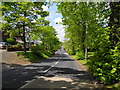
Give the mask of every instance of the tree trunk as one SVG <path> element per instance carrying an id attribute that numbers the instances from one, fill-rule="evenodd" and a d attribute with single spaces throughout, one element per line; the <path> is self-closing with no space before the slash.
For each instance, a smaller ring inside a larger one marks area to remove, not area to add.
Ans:
<path id="1" fill-rule="evenodd" d="M 25 31 L 25 22 L 23 22 L 23 35 L 24 47 L 24 51 L 26 55 L 26 44 Z"/>
<path id="2" fill-rule="evenodd" d="M 26 32 L 25 27 L 25 21 L 23 21 L 23 35 L 24 47 L 24 51 L 26 55 L 26 39 L 25 30 Z M 26 11 L 24 11 L 24 17 L 26 17 Z"/>
<path id="3" fill-rule="evenodd" d="M 111 11 L 109 24 L 111 31 L 110 36 L 111 46 L 112 48 L 116 46 L 116 45 L 119 40 L 120 39 L 116 36 L 120 33 L 118 30 L 118 29 L 120 26 L 119 27 L 120 23 L 120 6 L 117 5 L 120 5 L 120 2 L 110 2 L 110 5 Z"/>

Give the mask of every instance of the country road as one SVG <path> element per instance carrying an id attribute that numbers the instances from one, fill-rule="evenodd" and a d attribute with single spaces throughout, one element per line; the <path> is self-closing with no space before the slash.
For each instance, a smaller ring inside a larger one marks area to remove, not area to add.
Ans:
<path id="1" fill-rule="evenodd" d="M 79 90 L 81 88 L 96 88 L 96 84 L 95 86 L 94 81 L 90 75 L 84 69 L 79 63 L 67 56 L 67 55 L 63 49 L 59 49 L 54 56 L 49 58 L 50 59 L 43 60 L 33 63 L 29 65 L 24 66 L 20 66 L 16 68 L 12 68 L 9 70 L 2 73 L 2 87 L 3 89 L 10 88 L 14 88 L 22 90 L 22 89 L 27 88 L 39 88 L 54 89 L 58 88 L 71 89 Z"/>

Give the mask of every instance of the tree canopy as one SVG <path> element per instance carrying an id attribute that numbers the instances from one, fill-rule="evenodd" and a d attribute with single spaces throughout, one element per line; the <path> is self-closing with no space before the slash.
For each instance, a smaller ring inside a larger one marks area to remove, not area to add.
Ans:
<path id="1" fill-rule="evenodd" d="M 60 2 L 62 3 L 58 4 L 58 12 L 62 14 L 63 18 L 63 25 L 65 25 L 65 37 L 66 39 L 64 45 L 65 50 L 70 54 L 76 55 L 79 59 L 86 59 L 90 57 L 87 57 L 87 52 L 94 52 L 94 54 L 88 61 L 89 69 L 96 78 L 97 76 L 97 79 L 102 81 L 107 84 L 117 82 L 119 82 L 120 80 L 119 75 L 120 77 L 120 71 L 119 73 L 120 67 L 120 53 L 119 44 L 120 42 L 119 37 L 120 31 L 119 33 L 120 24 L 119 19 L 120 21 L 119 14 L 120 16 L 119 10 L 120 4 L 119 2 L 113 3 L 115 2 L 108 3 L 110 2 Z"/>
<path id="2" fill-rule="evenodd" d="M 42 43 L 47 42 L 49 43 L 47 44 L 57 44 L 55 43 L 54 42 L 54 41 L 59 42 L 58 38 L 56 37 L 56 33 L 53 27 L 49 26 L 49 22 L 50 23 L 48 20 L 45 20 L 45 17 L 49 15 L 49 12 L 47 11 L 43 11 L 42 5 L 46 5 L 48 3 L 42 2 L 2 2 L 2 12 L 4 23 L 2 25 L 2 30 L 6 32 L 11 38 L 18 36 L 22 37 L 21 38 L 24 42 L 24 50 L 26 53 L 26 39 L 27 35 L 31 35 L 31 39 L 37 40 L 41 40 Z M 51 38 L 51 42 L 50 40 Z"/>

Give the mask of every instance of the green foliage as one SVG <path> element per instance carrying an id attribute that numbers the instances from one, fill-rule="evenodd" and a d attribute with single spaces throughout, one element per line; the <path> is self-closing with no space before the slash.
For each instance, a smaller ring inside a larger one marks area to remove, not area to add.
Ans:
<path id="1" fill-rule="evenodd" d="M 31 52 L 37 56 L 42 56 L 42 51 L 41 47 L 37 44 L 36 46 L 31 47 Z"/>
<path id="2" fill-rule="evenodd" d="M 102 81 L 106 84 L 112 84 L 120 81 L 120 77 L 119 79 L 120 74 L 119 69 L 120 71 L 120 53 L 118 53 L 118 49 L 114 50 L 116 49 L 110 49 L 112 50 L 111 52 L 107 54 L 105 53 L 96 52 L 92 58 L 90 59 L 88 65 L 89 63 L 89 67 L 90 73 L 91 71 L 96 78 L 97 76 L 97 79 Z"/>
<path id="3" fill-rule="evenodd" d="M 1 5 L 2 13 L 2 17 L 4 20 L 2 27 L 3 31 L 6 33 L 12 38 L 16 36 L 22 37 L 21 38 L 24 42 L 24 50 L 26 53 L 26 38 L 25 40 L 26 34 L 28 35 L 31 33 L 29 32 L 34 32 L 36 27 L 43 26 L 47 26 L 49 25 L 49 21 L 45 20 L 45 17 L 49 15 L 49 12 L 45 11 L 43 11 L 42 6 L 43 5 L 47 5 L 43 2 L 37 2 L 37 3 L 33 1 L 34 2 L 2 2 L 2 7 Z M 25 28 L 27 27 L 28 29 Z M 34 24 L 33 22 L 34 20 Z"/>
<path id="4" fill-rule="evenodd" d="M 7 41 L 7 42 L 11 44 L 15 42 L 16 41 L 12 38 L 8 38 Z"/>
<path id="5" fill-rule="evenodd" d="M 44 54 L 48 56 L 51 56 L 52 54 L 52 52 L 46 50 L 45 52 L 44 50 Z"/>
<path id="6" fill-rule="evenodd" d="M 62 14 L 63 16 L 63 25 L 65 25 L 65 37 L 66 39 L 64 45 L 65 50 L 70 54 L 74 54 L 76 55 L 78 59 L 84 59 L 85 53 L 85 48 L 89 48 L 89 51 L 91 51 L 94 53 L 91 55 L 89 55 L 90 59 L 87 64 L 89 66 L 89 70 L 92 74 L 94 76 L 99 80 L 104 82 L 105 84 L 109 84 L 116 83 L 120 82 L 120 77 L 119 79 L 120 74 L 119 69 L 120 71 L 120 49 L 119 22 L 118 24 L 119 18 L 119 14 L 117 13 L 119 9 L 116 5 L 119 3 L 117 3 L 111 2 L 110 5 L 106 2 L 98 2 L 100 3 L 89 2 L 88 4 L 85 2 L 78 2 L 80 3 L 72 2 L 60 2 L 62 3 L 58 4 L 58 12 Z M 105 24 L 108 24 L 109 26 L 104 27 Z M 109 18 L 110 16 L 110 20 L 106 20 Z M 108 7 L 111 6 L 110 8 Z"/>
<path id="7" fill-rule="evenodd" d="M 117 44 L 117 47 L 120 51 L 120 40 Z"/>
<path id="8" fill-rule="evenodd" d="M 18 56 L 22 56 L 22 59 L 29 58 L 30 63 L 31 62 L 34 62 L 40 60 L 40 58 L 36 55 L 30 52 L 25 52 L 27 53 L 23 52 L 16 52 Z"/>
<path id="9" fill-rule="evenodd" d="M 41 43 L 42 44 L 31 47 L 31 53 L 21 53 L 26 57 L 27 57 L 32 61 L 36 60 L 39 57 L 43 58 L 47 58 L 52 55 L 54 51 L 58 49 L 60 47 L 60 43 L 59 40 L 56 35 L 57 35 L 56 31 L 55 30 L 52 26 L 49 26 L 49 23 L 51 23 L 47 20 L 45 20 L 45 16 L 46 18 L 49 14 L 49 12 L 47 11 L 43 11 L 42 5 L 47 5 L 47 3 L 43 2 L 39 2 L 33 1 L 31 2 L 2 2 L 2 7 L 1 5 L 2 13 L 2 17 L 4 20 L 3 24 L 2 22 L 2 27 L 3 31 L 11 37 L 13 38 L 14 37 L 19 36 L 24 43 L 24 52 L 26 52 L 26 35 L 27 35 L 31 36 L 30 40 L 40 41 Z M 16 45 L 14 45 L 13 48 L 20 48 L 20 45 L 18 44 Z"/>
<path id="10" fill-rule="evenodd" d="M 20 43 L 15 44 L 17 45 L 12 45 L 12 47 L 22 47 Z"/>
<path id="11" fill-rule="evenodd" d="M 68 53 L 72 55 L 74 55 L 74 52 L 71 50 L 67 50 L 69 51 L 66 50 Z"/>
<path id="12" fill-rule="evenodd" d="M 38 61 L 44 59 L 42 58 L 47 58 L 53 54 L 53 53 L 47 50 L 43 50 L 43 47 L 42 49 L 40 45 L 35 45 L 37 46 L 33 46 L 31 51 L 29 52 L 24 53 L 26 52 L 16 52 L 18 56 L 22 56 L 22 59 L 28 58 L 29 61 L 32 62 Z"/>
<path id="13" fill-rule="evenodd" d="M 43 58 L 47 58 L 53 54 L 54 53 L 48 50 L 45 50 L 45 46 L 44 48 L 43 45 L 40 45 L 36 44 L 38 45 L 31 47 L 31 50 L 32 54 L 33 54 L 39 57 Z"/>
<path id="14" fill-rule="evenodd" d="M 57 34 L 55 30 L 52 26 L 40 26 L 38 27 L 34 30 L 35 31 L 30 34 L 34 37 L 31 38 L 34 40 L 39 40 L 43 43 L 41 43 L 41 47 L 45 46 L 44 47 L 44 49 L 48 50 L 49 51 L 53 52 L 59 48 L 61 43 L 59 41 L 58 37 L 56 36 Z"/>
<path id="15" fill-rule="evenodd" d="M 76 54 L 76 58 L 80 60 L 84 59 L 84 53 L 82 52 L 77 52 Z"/>

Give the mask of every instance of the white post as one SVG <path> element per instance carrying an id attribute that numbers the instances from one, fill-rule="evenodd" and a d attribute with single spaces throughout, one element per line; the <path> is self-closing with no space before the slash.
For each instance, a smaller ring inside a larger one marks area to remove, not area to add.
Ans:
<path id="1" fill-rule="evenodd" d="M 86 30 L 85 35 L 86 33 L 86 38 L 85 39 L 87 43 L 87 41 L 88 32 L 87 31 L 88 27 L 86 22 L 90 22 L 88 21 L 79 21 L 81 22 L 85 22 L 86 24 Z M 86 42 L 85 49 L 85 59 L 86 61 L 88 56 L 87 49 L 87 44 Z"/>
<path id="2" fill-rule="evenodd" d="M 85 59 L 86 61 L 88 56 L 87 49 L 87 38 L 88 34 L 87 29 L 88 29 L 87 24 L 86 22 L 86 37 L 85 41 L 86 39 L 85 51 Z"/>
<path id="3" fill-rule="evenodd" d="M 88 57 L 87 52 L 87 46 L 85 49 L 85 60 L 87 60 L 87 55 Z"/>

